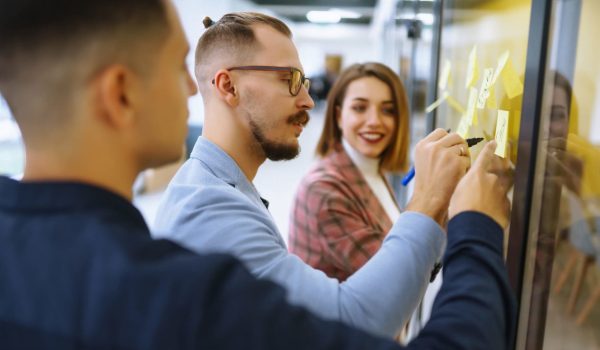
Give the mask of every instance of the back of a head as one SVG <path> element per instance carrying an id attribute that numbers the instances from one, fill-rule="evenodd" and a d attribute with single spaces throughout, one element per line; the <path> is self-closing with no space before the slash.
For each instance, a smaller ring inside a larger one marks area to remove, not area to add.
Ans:
<path id="1" fill-rule="evenodd" d="M 147 60 L 152 58 L 145 56 L 149 48 L 158 46 L 166 39 L 169 31 L 165 0 L 56 0 L 50 1 L 28 0 L 2 0 L 0 4 L 0 82 L 0 92 L 5 98 L 14 116 L 24 133 L 25 138 L 29 132 L 28 125 L 35 125 L 35 129 L 56 129 L 70 113 L 80 91 L 91 77 L 109 64 L 121 63 L 141 72 Z M 56 113 L 44 113 L 52 110 Z"/>
<path id="2" fill-rule="evenodd" d="M 243 12 L 226 14 L 216 22 L 206 16 L 203 22 L 206 30 L 199 39 L 196 49 L 196 55 L 195 72 L 200 90 L 203 96 L 212 79 L 212 75 L 219 69 L 240 64 L 244 61 L 248 61 L 256 49 L 258 44 L 252 26 L 261 25 L 266 25 L 291 38 L 292 34 L 287 25 L 278 19 L 261 13 Z"/>

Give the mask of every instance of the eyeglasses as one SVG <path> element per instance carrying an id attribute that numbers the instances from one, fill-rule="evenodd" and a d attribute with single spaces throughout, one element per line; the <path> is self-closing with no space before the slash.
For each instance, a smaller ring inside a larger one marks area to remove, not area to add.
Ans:
<path id="1" fill-rule="evenodd" d="M 310 86 L 310 80 L 298 69 L 294 67 L 286 67 L 264 66 L 240 66 L 234 67 L 227 68 L 228 71 L 237 70 L 269 71 L 284 72 L 290 72 L 290 78 L 288 81 L 289 91 L 292 96 L 297 96 L 300 91 L 301 87 L 303 86 L 308 90 Z M 214 79 L 212 83 L 214 84 Z"/>

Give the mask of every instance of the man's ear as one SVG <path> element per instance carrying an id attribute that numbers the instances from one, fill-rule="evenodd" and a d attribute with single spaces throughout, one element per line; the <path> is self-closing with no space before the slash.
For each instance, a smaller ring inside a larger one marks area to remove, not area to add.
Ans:
<path id="1" fill-rule="evenodd" d="M 212 82 L 216 90 L 218 97 L 223 100 L 228 104 L 233 107 L 237 106 L 239 99 L 239 95 L 233 80 L 233 77 L 230 72 L 224 69 L 220 69 L 222 70 L 217 71 Z"/>
<path id="2" fill-rule="evenodd" d="M 102 118 L 104 122 L 113 127 L 124 127 L 130 125 L 135 122 L 136 103 L 139 92 L 140 85 L 138 76 L 126 66 L 115 64 L 104 69 L 97 77 L 94 83 L 97 84 L 98 100 L 98 107 L 101 113 L 99 114 Z"/>

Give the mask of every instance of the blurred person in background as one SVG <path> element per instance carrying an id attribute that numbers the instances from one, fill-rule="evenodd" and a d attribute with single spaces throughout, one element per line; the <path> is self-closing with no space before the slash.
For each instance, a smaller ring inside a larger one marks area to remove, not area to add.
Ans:
<path id="1" fill-rule="evenodd" d="M 311 83 L 309 91 L 311 97 L 315 100 L 325 100 L 331 88 L 337 79 L 340 73 L 342 64 L 342 56 L 340 55 L 329 54 L 325 56 L 325 63 L 323 72 L 310 78 Z"/>

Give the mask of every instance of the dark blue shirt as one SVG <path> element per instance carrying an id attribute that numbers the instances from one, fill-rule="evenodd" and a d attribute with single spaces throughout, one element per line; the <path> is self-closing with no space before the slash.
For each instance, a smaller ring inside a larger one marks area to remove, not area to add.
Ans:
<path id="1" fill-rule="evenodd" d="M 196 255 L 169 241 L 152 239 L 141 215 L 127 200 L 103 189 L 78 183 L 22 183 L 0 177 L 0 348 L 53 349 L 107 348 L 142 349 L 389 349 L 400 348 L 391 341 L 377 338 L 339 323 L 320 320 L 301 308 L 286 304 L 283 289 L 267 281 L 256 281 L 235 258 L 223 255 Z M 503 268 L 501 230 L 491 219 L 479 214 L 465 213 L 451 221 L 444 279 L 445 283 L 437 299 L 430 322 L 410 347 L 450 349 L 468 348 L 503 349 L 514 324 L 514 307 Z"/>

